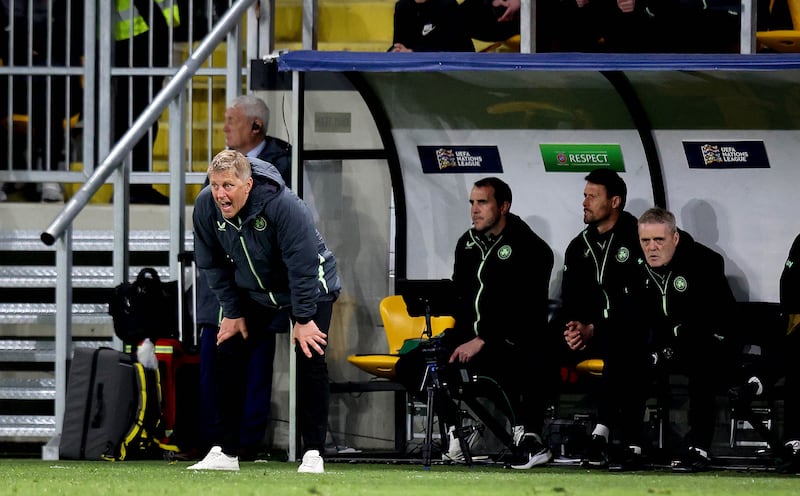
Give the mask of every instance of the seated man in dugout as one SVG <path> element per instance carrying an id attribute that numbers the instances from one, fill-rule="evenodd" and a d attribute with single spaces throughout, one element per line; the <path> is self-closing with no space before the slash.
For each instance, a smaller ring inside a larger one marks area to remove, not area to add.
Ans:
<path id="1" fill-rule="evenodd" d="M 670 374 L 684 375 L 688 380 L 688 431 L 671 465 L 673 472 L 697 472 L 707 470 L 711 462 L 710 451 L 717 417 L 716 398 L 723 392 L 734 371 L 738 338 L 734 298 L 725 274 L 722 256 L 693 239 L 687 232 L 678 229 L 674 215 L 663 208 L 651 208 L 642 214 L 638 221 L 639 239 L 646 260 L 637 279 L 632 285 L 623 315 L 623 327 L 631 339 L 646 339 L 645 353 L 631 355 L 626 362 L 606 363 L 606 366 L 618 367 L 622 381 L 610 385 L 622 405 L 620 418 L 639 432 L 643 432 L 645 401 L 652 383 L 665 384 Z M 643 467 L 642 444 L 626 446 L 615 468 L 619 470 L 635 470 Z"/>
<path id="2" fill-rule="evenodd" d="M 554 261 L 553 251 L 520 217 L 510 212 L 512 197 L 510 186 L 498 178 L 490 177 L 475 181 L 469 196 L 472 226 L 457 241 L 454 258 L 453 283 L 458 302 L 455 314 L 455 326 L 435 338 L 440 343 L 442 372 L 467 370 L 469 377 L 478 379 L 466 386 L 469 391 L 487 390 L 495 400 L 499 386 L 502 401 L 494 402 L 508 417 L 512 430 L 510 434 L 512 455 L 511 466 L 516 469 L 527 469 L 550 462 L 552 454 L 541 438 L 545 412 L 551 401 L 558 378 L 558 370 L 551 357 L 558 342 L 551 338 L 547 325 L 550 277 Z M 423 385 L 428 362 L 424 350 L 422 346 L 401 356 L 396 366 L 398 381 L 422 402 L 427 389 Z M 459 423 L 458 413 L 452 402 L 446 401 L 438 420 L 448 427 L 449 447 L 443 458 L 459 461 L 464 459 L 462 450 L 454 435 Z"/>
<path id="3" fill-rule="evenodd" d="M 763 355 L 755 367 L 749 369 L 745 363 L 744 368 L 750 372 L 740 384 L 730 390 L 730 397 L 734 407 L 750 409 L 752 400 L 775 394 L 778 390 L 783 394 L 777 396 L 783 399 L 783 417 L 782 442 L 779 446 L 777 438 L 768 439 L 776 455 L 776 468 L 779 473 L 794 474 L 800 473 L 800 368 L 795 365 L 796 358 L 800 353 L 800 263 L 800 235 L 796 235 L 783 268 L 780 279 L 780 315 L 776 323 L 782 335 L 771 338 L 776 342 L 768 342 L 767 350 L 759 350 Z M 774 388 L 782 378 L 784 382 L 782 390 Z"/>
<path id="4" fill-rule="evenodd" d="M 644 342 L 625 335 L 624 323 L 619 314 L 627 289 L 640 273 L 643 256 L 638 236 L 637 218 L 626 210 L 627 188 L 625 181 L 617 172 L 609 169 L 595 169 L 586 176 L 582 202 L 583 218 L 586 227 L 571 240 L 565 252 L 562 281 L 561 306 L 550 322 L 555 331 L 563 333 L 565 345 L 559 362 L 572 367 L 583 360 L 599 358 L 610 365 L 603 367 L 596 407 L 597 419 L 588 448 L 582 459 L 583 467 L 599 469 L 610 468 L 608 450 L 612 424 L 619 407 L 619 399 L 613 397 L 614 390 L 607 387 L 606 382 L 626 379 L 626 373 L 616 379 L 617 362 L 627 363 L 633 355 L 642 354 L 646 346 Z M 629 423 L 623 422 L 615 428 L 614 438 L 624 443 L 638 443 L 639 432 L 630 432 Z"/>

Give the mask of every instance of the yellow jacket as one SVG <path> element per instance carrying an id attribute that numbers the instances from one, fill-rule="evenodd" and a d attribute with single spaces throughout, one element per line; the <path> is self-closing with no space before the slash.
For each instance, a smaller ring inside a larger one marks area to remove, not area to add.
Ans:
<path id="1" fill-rule="evenodd" d="M 149 27 L 146 19 L 136 8 L 133 4 L 132 0 L 116 0 L 116 5 L 113 18 L 114 26 L 114 33 L 116 41 L 124 40 L 148 31 Z M 177 5 L 174 0 L 152 0 L 159 6 L 169 26 L 174 27 L 180 25 L 179 10 Z"/>

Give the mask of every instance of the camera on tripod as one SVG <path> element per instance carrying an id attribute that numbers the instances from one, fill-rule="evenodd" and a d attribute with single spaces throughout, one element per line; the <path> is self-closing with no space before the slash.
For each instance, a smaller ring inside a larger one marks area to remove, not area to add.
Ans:
<path id="1" fill-rule="evenodd" d="M 435 365 L 441 369 L 447 365 L 448 359 L 447 353 L 440 339 L 436 338 L 420 341 L 419 348 L 428 365 Z"/>

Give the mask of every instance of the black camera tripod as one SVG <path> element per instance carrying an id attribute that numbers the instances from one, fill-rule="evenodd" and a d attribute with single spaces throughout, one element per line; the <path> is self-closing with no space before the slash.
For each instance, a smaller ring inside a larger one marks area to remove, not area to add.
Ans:
<path id="1" fill-rule="evenodd" d="M 428 339 L 420 344 L 426 363 L 426 369 L 419 391 L 426 390 L 427 410 L 425 439 L 423 447 L 423 464 L 425 469 L 430 469 L 433 431 L 433 415 L 438 415 L 441 439 L 447 439 L 447 433 L 442 419 L 446 418 L 447 408 L 452 408 L 458 413 L 458 404 L 453 395 L 454 390 L 459 390 L 459 398 L 496 437 L 504 445 L 513 450 L 513 442 L 509 432 L 470 392 L 475 381 L 464 367 L 447 363 L 448 359 L 439 339 L 432 339 L 431 316 L 454 315 L 456 307 L 455 291 L 451 280 L 418 280 L 396 279 L 396 291 L 403 296 L 410 316 L 424 316 L 426 328 L 424 332 Z M 473 467 L 472 458 L 467 439 L 476 427 L 463 427 L 459 425 L 455 427 L 454 436 L 458 440 L 467 465 Z M 449 384 L 446 379 L 457 379 L 458 384 Z M 449 369 L 461 367 L 454 371 Z"/>
<path id="2" fill-rule="evenodd" d="M 439 343 L 435 340 L 426 342 L 421 345 L 426 361 L 426 369 L 419 391 L 425 390 L 427 394 L 425 439 L 423 446 L 423 467 L 429 470 L 431 463 L 433 424 L 434 413 L 439 419 L 440 434 L 443 444 L 448 434 L 442 419 L 449 417 L 445 413 L 446 407 L 455 405 L 455 401 L 450 393 L 449 385 L 443 381 L 440 373 L 446 366 L 441 362 L 447 358 L 442 355 L 444 351 Z M 465 428 L 459 425 L 454 427 L 454 437 L 458 440 L 465 462 L 470 467 L 474 466 L 467 438 L 474 428 Z"/>

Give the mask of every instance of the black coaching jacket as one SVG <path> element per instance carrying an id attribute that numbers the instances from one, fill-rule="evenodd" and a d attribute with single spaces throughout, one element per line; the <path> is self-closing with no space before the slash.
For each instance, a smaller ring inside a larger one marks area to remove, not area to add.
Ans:
<path id="1" fill-rule="evenodd" d="M 482 338 L 487 344 L 503 340 L 519 345 L 530 342 L 537 331 L 544 332 L 547 322 L 550 278 L 554 262 L 552 249 L 517 215 L 508 213 L 506 226 L 499 236 L 490 239 L 473 228 L 462 235 L 456 244 L 453 279 L 459 299 L 458 309 L 455 316 L 456 330 L 472 333 Z"/>

